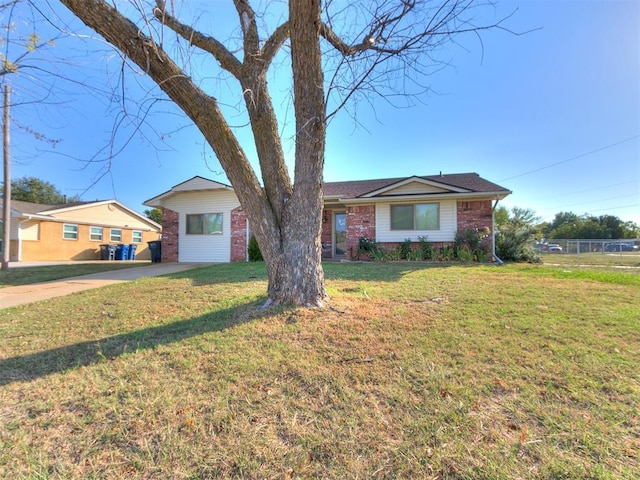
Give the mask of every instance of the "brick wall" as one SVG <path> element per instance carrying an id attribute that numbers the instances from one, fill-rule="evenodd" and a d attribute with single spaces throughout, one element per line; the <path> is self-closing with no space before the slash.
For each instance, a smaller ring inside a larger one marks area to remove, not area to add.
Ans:
<path id="1" fill-rule="evenodd" d="M 333 216 L 333 210 L 329 209 L 324 209 L 322 219 L 323 219 L 322 228 L 321 238 L 322 248 L 322 258 L 330 258 L 332 254 L 333 234 L 333 224 L 332 220 Z"/>
<path id="2" fill-rule="evenodd" d="M 358 258 L 358 250 L 359 238 L 365 236 L 374 240 L 376 234 L 375 223 L 375 205 L 366 205 L 362 206 L 356 206 L 348 207 L 347 212 L 347 258 Z"/>
<path id="3" fill-rule="evenodd" d="M 178 262 L 179 232 L 179 214 L 176 212 L 166 208 L 162 208 L 162 229 L 161 252 L 161 261 L 165 263 Z"/>
<path id="4" fill-rule="evenodd" d="M 458 201 L 457 206 L 457 231 L 462 232 L 467 229 L 482 229 L 487 228 L 489 232 L 489 236 L 484 241 L 484 243 L 490 244 L 492 236 L 492 204 L 491 200 L 480 200 L 476 201 Z"/>
<path id="5" fill-rule="evenodd" d="M 246 215 L 244 211 L 240 206 L 231 211 L 231 262 L 244 262 L 247 258 L 247 228 Z"/>

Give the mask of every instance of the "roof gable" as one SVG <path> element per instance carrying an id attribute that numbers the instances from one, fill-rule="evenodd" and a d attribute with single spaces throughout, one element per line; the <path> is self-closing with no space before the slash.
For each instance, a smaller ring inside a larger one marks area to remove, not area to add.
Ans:
<path id="1" fill-rule="evenodd" d="M 380 189 L 373 191 L 361 196 L 361 198 L 368 198 L 380 196 L 415 195 L 456 193 L 466 193 L 470 190 L 444 184 L 428 179 L 414 176 L 388 185 Z"/>
<path id="2" fill-rule="evenodd" d="M 161 207 L 164 200 L 180 192 L 211 190 L 228 190 L 233 191 L 233 188 L 229 185 L 199 176 L 195 176 L 190 179 L 180 183 L 174 186 L 169 190 L 142 203 L 145 205 L 153 207 Z"/>

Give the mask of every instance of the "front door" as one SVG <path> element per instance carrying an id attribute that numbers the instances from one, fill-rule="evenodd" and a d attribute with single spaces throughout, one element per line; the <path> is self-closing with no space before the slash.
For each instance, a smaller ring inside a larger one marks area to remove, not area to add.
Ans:
<path id="1" fill-rule="evenodd" d="M 334 245 L 334 257 L 342 257 L 346 255 L 347 245 L 346 238 L 347 240 L 347 231 L 346 218 L 347 216 L 345 212 L 339 212 L 334 214 L 334 237 L 333 241 Z"/>

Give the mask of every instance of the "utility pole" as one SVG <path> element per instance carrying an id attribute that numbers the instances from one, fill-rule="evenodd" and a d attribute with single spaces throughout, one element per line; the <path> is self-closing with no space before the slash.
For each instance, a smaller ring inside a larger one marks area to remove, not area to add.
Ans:
<path id="1" fill-rule="evenodd" d="M 4 94 L 3 135 L 3 152 L 4 174 L 3 208 L 2 217 L 3 228 L 2 257 L 0 269 L 5 270 L 9 269 L 10 251 L 10 218 L 11 188 L 10 165 L 9 144 L 10 146 L 9 111 L 10 86 L 5 84 Z"/>

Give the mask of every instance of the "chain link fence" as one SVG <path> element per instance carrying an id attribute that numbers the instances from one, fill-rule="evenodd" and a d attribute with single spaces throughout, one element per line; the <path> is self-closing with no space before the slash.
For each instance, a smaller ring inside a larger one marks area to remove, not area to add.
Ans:
<path id="1" fill-rule="evenodd" d="M 625 253 L 640 252 L 640 239 L 634 239 L 550 239 L 547 241 L 534 244 L 535 249 L 542 252 L 555 253 L 577 254 L 586 253 L 600 253 L 604 254 L 611 253 Z"/>

